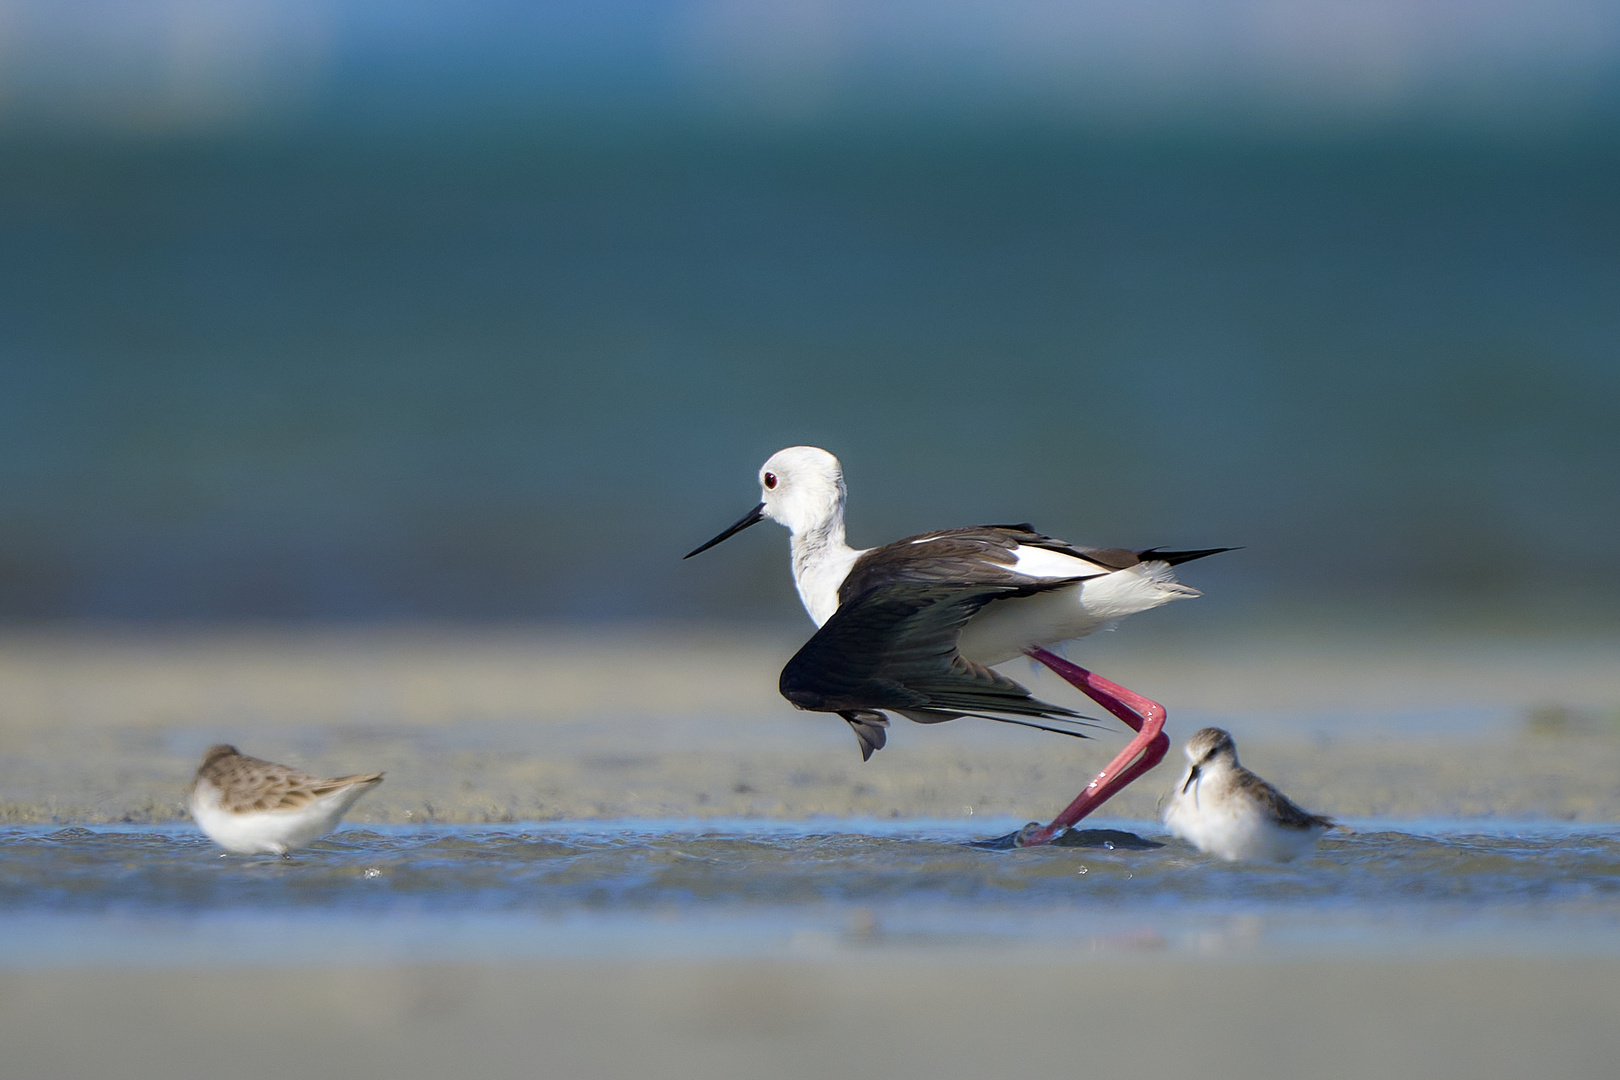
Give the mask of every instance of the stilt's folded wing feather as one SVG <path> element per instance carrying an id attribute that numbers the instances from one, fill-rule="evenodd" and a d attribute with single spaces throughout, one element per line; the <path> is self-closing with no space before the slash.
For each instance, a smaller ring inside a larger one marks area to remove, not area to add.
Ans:
<path id="1" fill-rule="evenodd" d="M 1073 711 L 1037 700 L 1023 686 L 990 669 L 962 658 L 956 647 L 964 624 L 988 602 L 1069 586 L 1070 580 L 1048 580 L 1022 584 L 980 584 L 908 582 L 877 586 L 846 602 L 786 665 L 780 679 L 781 694 L 798 707 L 815 711 L 878 709 L 923 710 L 1057 718 L 1079 716 Z"/>

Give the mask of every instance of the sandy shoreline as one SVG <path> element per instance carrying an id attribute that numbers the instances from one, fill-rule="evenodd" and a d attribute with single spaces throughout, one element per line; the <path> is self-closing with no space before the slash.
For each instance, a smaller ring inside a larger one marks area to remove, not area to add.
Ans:
<path id="1" fill-rule="evenodd" d="M 1117 723 L 1085 743 L 968 720 L 928 728 L 897 721 L 889 747 L 863 765 L 839 720 L 790 709 L 775 693 L 775 675 L 793 640 L 675 629 L 563 636 L 537 631 L 388 628 L 356 631 L 10 632 L 0 636 L 0 822 L 81 824 L 183 820 L 183 790 L 202 747 L 219 740 L 321 773 L 385 769 L 389 779 L 350 814 L 351 822 L 457 822 L 655 817 L 1041 817 L 1059 809 L 1124 740 Z M 1382 641 L 1343 645 L 1308 656 L 1287 642 L 1177 651 L 1152 642 L 1126 649 L 1115 637 L 1091 649 L 1115 678 L 1150 689 L 1171 707 L 1170 731 L 1178 742 L 1204 723 L 1221 722 L 1238 733 L 1245 762 L 1316 810 L 1348 817 L 1473 817 L 1620 821 L 1620 667 L 1604 642 L 1455 642 L 1403 650 Z M 1173 775 L 1175 751 L 1168 763 L 1109 805 L 1109 816 L 1148 819 Z M 1034 678 L 1038 692 L 1060 698 L 1065 688 Z"/>
<path id="2" fill-rule="evenodd" d="M 742 752 L 726 758 L 710 750 L 660 751 L 580 748 L 565 732 L 550 740 L 484 737 L 485 747 L 424 750 L 417 740 L 389 733 L 292 730 L 250 744 L 257 753 L 329 771 L 383 768 L 389 779 L 348 815 L 349 824 L 469 823 L 640 818 L 805 818 L 812 817 L 989 818 L 1050 816 L 1076 793 L 1103 759 L 1101 747 L 1084 746 L 1061 761 L 1039 750 L 931 747 L 895 752 L 863 766 L 858 756 L 787 750 Z M 1620 740 L 1591 738 L 1531 739 L 1494 741 L 1412 740 L 1371 744 L 1256 744 L 1245 748 L 1245 761 L 1316 811 L 1349 818 L 1483 818 L 1612 821 L 1620 818 Z M 192 757 L 155 744 L 105 739 L 92 754 L 49 740 L 0 763 L 0 824 L 160 823 L 186 820 L 182 796 Z M 1154 819 L 1157 800 L 1175 777 L 1167 764 L 1108 804 L 1108 818 Z"/>

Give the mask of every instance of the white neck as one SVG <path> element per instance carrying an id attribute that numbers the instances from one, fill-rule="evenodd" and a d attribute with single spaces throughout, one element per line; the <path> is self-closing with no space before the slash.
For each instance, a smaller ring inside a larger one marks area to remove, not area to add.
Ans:
<path id="1" fill-rule="evenodd" d="M 1236 756 L 1223 754 L 1206 760 L 1199 767 L 1198 785 L 1209 784 L 1212 791 L 1219 791 L 1229 784 L 1237 765 Z"/>
<path id="2" fill-rule="evenodd" d="M 838 590 L 856 559 L 864 552 L 849 547 L 846 542 L 842 506 L 838 505 L 829 517 L 807 530 L 793 532 L 791 540 L 791 558 L 796 587 L 807 612 L 818 627 L 822 626 L 839 607 Z"/>

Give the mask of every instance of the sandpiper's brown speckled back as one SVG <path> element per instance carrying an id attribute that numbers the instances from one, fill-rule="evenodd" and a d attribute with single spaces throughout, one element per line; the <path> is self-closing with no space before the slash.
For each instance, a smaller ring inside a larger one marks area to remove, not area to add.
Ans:
<path id="1" fill-rule="evenodd" d="M 1232 772 L 1230 782 L 1232 787 L 1244 793 L 1265 808 L 1269 815 L 1279 824 L 1285 827 L 1303 829 L 1320 827 L 1333 828 L 1334 822 L 1326 817 L 1309 813 L 1290 800 L 1271 784 L 1239 764 Z"/>
<path id="2" fill-rule="evenodd" d="M 291 767 L 243 755 L 234 746 L 219 744 L 209 748 L 194 778 L 193 789 L 205 781 L 219 792 L 220 805 L 225 810 L 238 813 L 297 809 L 343 789 L 358 786 L 374 786 L 382 781 L 384 773 L 358 774 L 332 778 L 318 778 Z"/>
<path id="3" fill-rule="evenodd" d="M 1195 733 L 1187 742 L 1188 757 L 1198 765 L 1213 759 L 1225 759 L 1228 767 L 1222 787 L 1247 797 L 1265 809 L 1268 815 L 1284 827 L 1301 829 L 1334 827 L 1333 821 L 1326 817 L 1309 813 L 1290 800 L 1271 784 L 1241 765 L 1238 759 L 1234 742 L 1227 731 L 1210 726 Z"/>

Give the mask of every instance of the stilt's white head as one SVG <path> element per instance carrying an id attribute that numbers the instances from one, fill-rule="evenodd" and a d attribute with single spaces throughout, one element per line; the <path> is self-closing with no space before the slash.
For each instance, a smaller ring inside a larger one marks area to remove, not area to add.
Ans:
<path id="1" fill-rule="evenodd" d="M 768 517 L 788 527 L 797 537 L 819 533 L 819 542 L 843 543 L 842 517 L 845 498 L 845 488 L 840 465 L 835 455 L 817 447 L 795 446 L 778 451 L 762 466 L 759 474 L 762 496 L 760 504 L 726 530 L 684 557 L 690 558 Z"/>
<path id="2" fill-rule="evenodd" d="M 834 455 L 820 448 L 809 446 L 797 446 L 784 449 L 772 455 L 761 468 L 759 476 L 764 515 L 782 524 L 796 534 L 813 532 L 842 517 L 846 494 L 840 463 Z"/>

